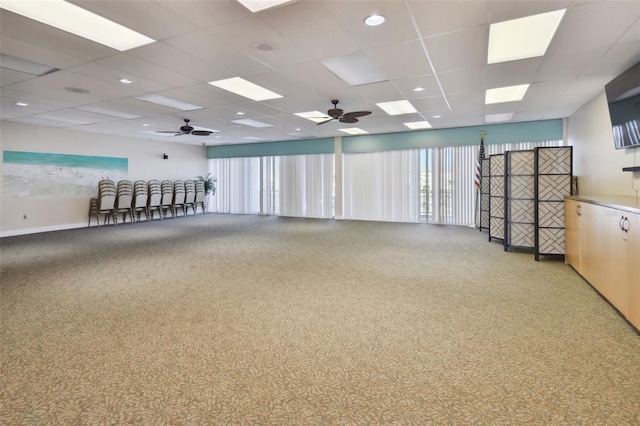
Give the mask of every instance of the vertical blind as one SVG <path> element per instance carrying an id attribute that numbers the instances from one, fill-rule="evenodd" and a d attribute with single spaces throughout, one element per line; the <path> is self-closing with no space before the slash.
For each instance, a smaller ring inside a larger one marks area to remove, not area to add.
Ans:
<path id="1" fill-rule="evenodd" d="M 475 165 L 478 157 L 479 145 L 475 146 L 467 146 L 424 149 L 421 153 L 422 162 L 424 166 L 421 172 L 422 179 L 421 186 L 421 219 L 429 223 L 473 226 L 476 204 L 476 191 L 474 183 Z M 531 142 L 485 145 L 485 156 L 504 153 L 506 151 L 529 150 L 539 147 L 561 146 L 563 141 L 546 141 L 542 142 Z"/>
<path id="2" fill-rule="evenodd" d="M 276 174 L 274 181 L 279 183 L 279 215 L 286 216 L 324 218 L 332 218 L 334 214 L 334 154 L 317 154 L 315 155 L 297 155 L 276 157 L 279 164 L 279 178 Z"/>
<path id="3" fill-rule="evenodd" d="M 390 151 L 355 154 L 343 154 L 343 218 L 348 219 L 410 222 L 419 222 L 419 150 L 410 150 Z"/>
<path id="4" fill-rule="evenodd" d="M 476 203 L 474 177 L 479 145 L 469 146 L 343 154 L 343 218 L 348 219 L 407 222 L 423 222 L 441 224 L 473 226 Z M 209 211 L 221 213 L 258 214 L 322 218 L 332 218 L 334 214 L 335 185 L 334 154 L 315 154 L 310 155 L 274 156 L 209 160 L 209 170 L 217 179 L 217 191 L 209 205 Z M 562 146 L 562 140 L 530 143 L 495 144 L 485 145 L 485 156 L 499 154 L 506 151 L 529 150 L 538 147 Z"/>
<path id="5" fill-rule="evenodd" d="M 316 155 L 274 156 L 245 158 L 215 159 L 209 160 L 209 170 L 217 179 L 217 191 L 208 211 L 222 213 L 247 214 L 264 214 L 301 217 L 332 218 L 334 214 L 334 154 L 318 154 Z"/>
<path id="6" fill-rule="evenodd" d="M 208 209 L 210 212 L 240 214 L 258 214 L 260 210 L 260 158 L 236 158 L 214 159 L 209 160 L 209 170 L 217 180 L 216 193 L 211 199 Z"/>

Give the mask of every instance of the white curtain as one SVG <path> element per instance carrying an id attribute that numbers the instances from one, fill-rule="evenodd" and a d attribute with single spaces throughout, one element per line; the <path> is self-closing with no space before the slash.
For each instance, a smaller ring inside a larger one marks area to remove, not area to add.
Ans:
<path id="1" fill-rule="evenodd" d="M 419 149 L 355 154 L 343 154 L 343 215 L 345 219 L 409 222 L 419 222 L 419 178 L 420 172 Z"/>
<path id="2" fill-rule="evenodd" d="M 209 212 L 240 214 L 259 214 L 260 210 L 260 160 L 257 156 L 252 158 L 236 158 L 214 159 L 209 160 L 209 170 L 217 180 L 217 186 L 216 194 L 210 198 L 208 208 Z"/>
<path id="3" fill-rule="evenodd" d="M 271 186 L 273 193 L 270 197 L 278 200 L 279 207 L 276 214 L 283 216 L 324 218 L 332 218 L 334 214 L 334 154 L 317 154 L 315 155 L 297 155 L 276 157 L 273 170 L 278 173 L 272 180 L 275 184 Z"/>

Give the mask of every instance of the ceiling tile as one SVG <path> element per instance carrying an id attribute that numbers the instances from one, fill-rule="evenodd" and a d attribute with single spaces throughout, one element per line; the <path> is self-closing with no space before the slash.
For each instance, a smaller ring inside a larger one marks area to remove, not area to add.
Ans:
<path id="1" fill-rule="evenodd" d="M 517 1 L 507 0 L 490 0 L 488 8 L 488 22 L 491 24 L 549 12 L 566 8 L 570 6 L 572 2 L 568 0 L 540 1 L 536 0 L 521 0 Z"/>
<path id="2" fill-rule="evenodd" d="M 129 73 L 132 75 L 139 75 L 169 87 L 182 87 L 192 85 L 200 82 L 193 78 L 167 68 L 160 66 L 148 61 L 138 58 L 127 53 L 122 53 L 97 61 L 97 63 L 111 68 L 121 70 L 125 73 Z"/>
<path id="3" fill-rule="evenodd" d="M 433 37 L 425 38 L 424 40 L 427 50 L 434 65 L 436 73 L 480 66 L 486 63 L 487 54 L 488 32 L 488 26 L 480 26 Z"/>
<path id="4" fill-rule="evenodd" d="M 263 19 L 290 40 L 294 41 L 295 45 L 311 54 L 314 58 L 324 59 L 352 54 L 362 48 L 358 45 L 327 10 L 321 2 L 300 1 L 286 6 L 267 10 L 262 13 Z"/>
<path id="5" fill-rule="evenodd" d="M 485 90 L 485 67 L 481 66 L 479 67 L 467 68 L 454 71 L 439 73 L 438 77 L 447 96 L 451 94 L 472 92 Z"/>
<path id="6" fill-rule="evenodd" d="M 429 37 L 435 35 L 444 34 L 487 24 L 487 9 L 489 1 L 485 0 L 474 0 L 472 1 L 455 1 L 451 2 L 425 1 L 417 1 L 407 3 L 417 24 L 422 37 Z"/>
<path id="7" fill-rule="evenodd" d="M 415 40 L 414 41 L 406 42 L 367 50 L 366 53 L 385 73 L 389 79 L 415 77 L 431 74 L 433 73 L 420 42 L 421 41 Z M 405 58 L 412 58 L 412 61 L 406 61 Z"/>
<path id="8" fill-rule="evenodd" d="M 637 1 L 616 1 L 606 2 L 592 2 L 569 8 L 564 17 L 546 53 L 560 55 L 571 51 L 582 50 L 586 47 L 593 48 L 599 48 L 606 47 L 616 42 L 637 19 L 640 12 L 640 7 Z M 612 25 L 603 25 L 604 21 Z"/>
<path id="9" fill-rule="evenodd" d="M 135 1 L 127 2 L 125 7 L 119 1 L 73 0 L 66 0 L 87 10 L 140 33 L 155 40 L 159 40 L 188 32 L 191 28 L 192 24 L 164 7 L 162 7 L 162 1 L 158 2 L 150 1 Z"/>
<path id="10" fill-rule="evenodd" d="M 55 68 L 62 69 L 74 66 L 85 62 L 85 60 L 76 56 L 72 56 L 22 40 L 3 34 L 0 38 L 0 49 L 3 53 L 38 63 L 48 65 Z"/>
<path id="11" fill-rule="evenodd" d="M 536 74 L 544 58 L 539 57 L 487 65 L 485 78 L 486 84 L 486 89 L 505 87 L 533 82 Z"/>
<path id="12" fill-rule="evenodd" d="M 114 54 L 115 50 L 97 43 L 41 23 L 29 19 L 5 10 L 0 11 L 0 30 L 3 37 L 8 36 L 42 48 L 53 50 L 67 56 L 78 58 L 85 60 L 93 60 Z"/>

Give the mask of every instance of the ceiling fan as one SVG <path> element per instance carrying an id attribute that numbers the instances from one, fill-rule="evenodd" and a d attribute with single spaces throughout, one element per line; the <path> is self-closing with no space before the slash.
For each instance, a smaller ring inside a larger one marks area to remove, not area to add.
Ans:
<path id="1" fill-rule="evenodd" d="M 190 119 L 183 119 L 186 125 L 181 126 L 178 131 L 156 131 L 156 133 L 174 133 L 175 136 L 184 135 L 207 136 L 214 132 L 206 130 L 196 130 L 191 126 L 189 125 Z"/>
<path id="2" fill-rule="evenodd" d="M 332 100 L 334 108 L 328 110 L 327 114 L 330 118 L 324 121 L 316 123 L 318 125 L 325 124 L 325 123 L 336 120 L 343 123 L 355 123 L 359 122 L 358 117 L 362 117 L 371 114 L 371 111 L 361 111 L 349 112 L 345 113 L 342 109 L 337 108 L 338 100 Z"/>

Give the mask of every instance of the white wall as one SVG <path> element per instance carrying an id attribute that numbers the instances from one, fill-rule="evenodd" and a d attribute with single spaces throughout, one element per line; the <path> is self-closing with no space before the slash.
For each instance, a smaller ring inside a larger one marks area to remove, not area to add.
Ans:
<path id="1" fill-rule="evenodd" d="M 620 150 L 615 149 L 605 92 L 604 91 L 571 116 L 568 121 L 568 143 L 573 146 L 574 166 L 574 176 L 578 176 L 579 195 L 614 195 L 635 196 L 634 183 L 636 188 L 640 190 L 640 173 L 623 172 L 622 168 L 640 164 L 640 147 Z"/>
<path id="2" fill-rule="evenodd" d="M 184 180 L 207 174 L 206 148 L 201 146 L 107 135 L 62 129 L 50 128 L 7 122 L 0 122 L 0 146 L 2 151 L 19 151 L 128 158 L 128 179 L 132 181 L 156 179 Z M 6 199 L 2 196 L 0 200 L 0 236 L 14 235 L 86 226 L 90 197 L 37 199 L 28 198 L 18 199 Z M 164 153 L 168 154 L 169 160 L 161 159 Z M 0 187 L 2 184 L 2 173 L 0 173 Z M 23 218 L 26 213 L 27 219 Z"/>

